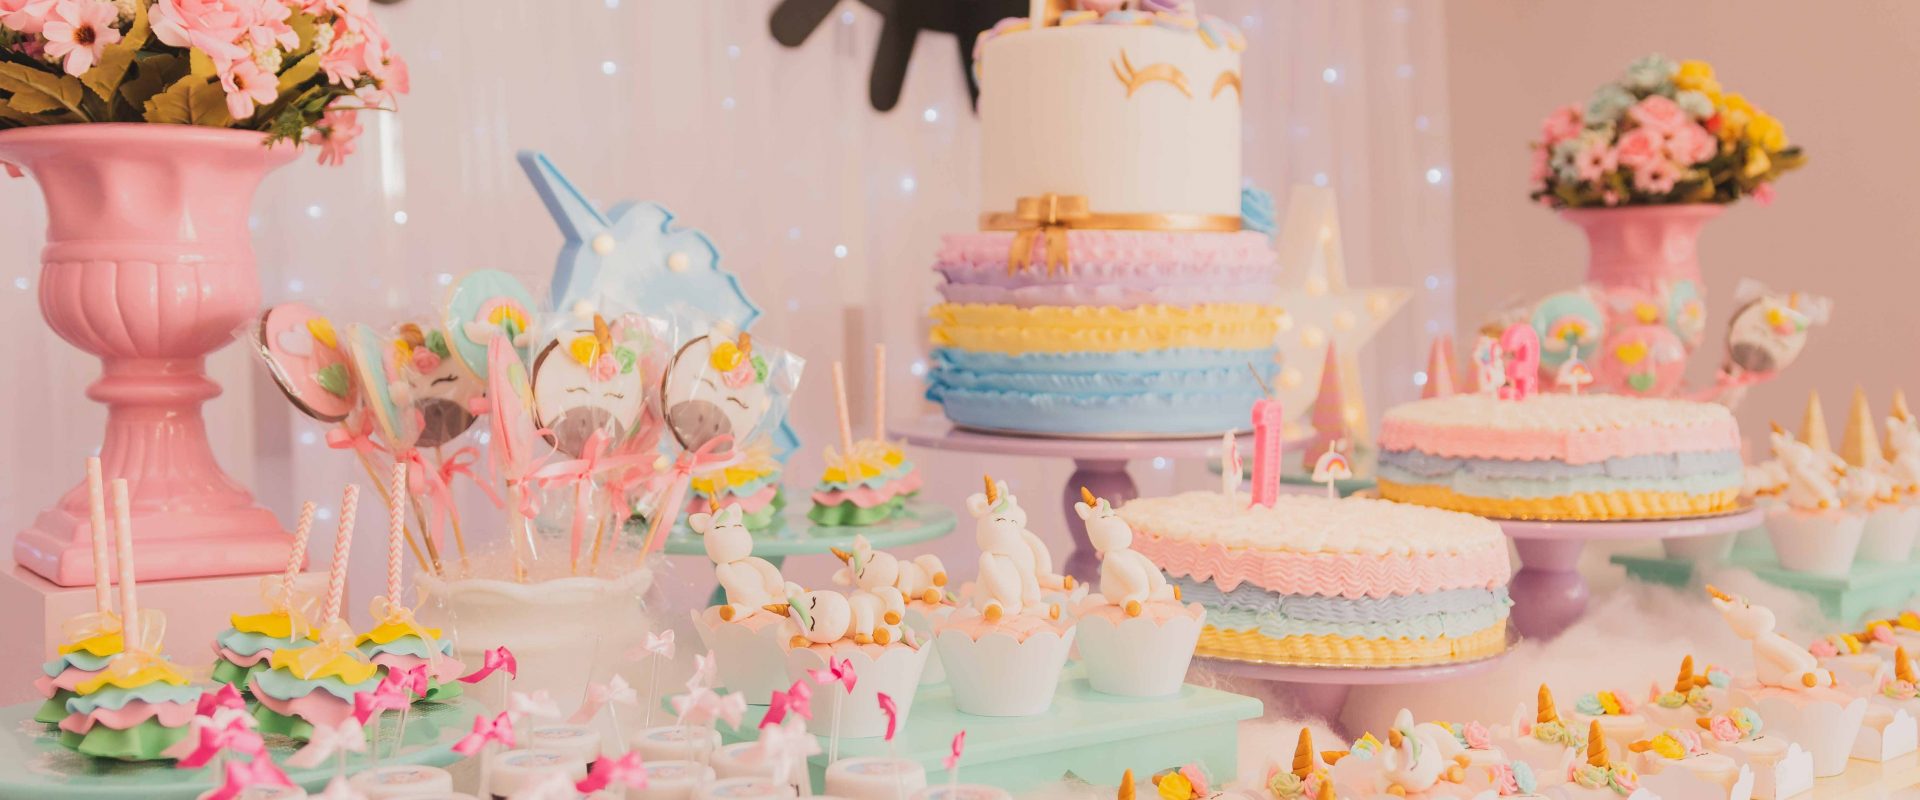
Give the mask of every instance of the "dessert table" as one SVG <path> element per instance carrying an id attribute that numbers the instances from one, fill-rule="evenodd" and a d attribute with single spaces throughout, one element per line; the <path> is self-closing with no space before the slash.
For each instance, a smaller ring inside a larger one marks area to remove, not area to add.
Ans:
<path id="1" fill-rule="evenodd" d="M 0 800 L 43 800 L 55 797 L 65 800 L 189 800 L 219 786 L 222 774 L 216 769 L 178 769 L 172 761 L 125 763 L 82 756 L 60 745 L 54 728 L 32 721 L 40 701 L 0 708 L 0 729 L 8 733 L 0 739 Z M 396 755 L 391 750 L 398 727 L 398 712 L 387 712 L 382 721 L 379 764 L 448 767 L 463 758 L 451 750 L 454 743 L 470 731 L 474 717 L 486 710 L 475 699 L 464 697 L 452 703 L 417 704 L 409 714 L 405 739 Z M 332 759 L 323 768 L 286 770 L 289 780 L 307 790 L 318 792 L 337 772 Z M 266 742 L 269 756 L 282 763 L 299 745 L 291 739 L 269 736 Z M 372 765 L 366 753 L 347 754 L 348 774 Z"/>
<path id="2" fill-rule="evenodd" d="M 1589 593 L 1587 586 L 1577 567 L 1587 541 L 1669 539 L 1736 533 L 1757 527 L 1763 521 L 1763 512 L 1751 508 L 1727 514 L 1686 519 L 1614 522 L 1495 520 L 1513 542 L 1521 564 L 1508 587 L 1514 603 L 1511 614 L 1514 627 L 1524 637 L 1545 639 L 1556 636 L 1585 614 Z"/>
<path id="3" fill-rule="evenodd" d="M 1021 457 L 1072 459 L 1075 467 L 1062 492 L 1062 506 L 1067 528 L 1075 546 L 1064 562 L 1063 572 L 1085 582 L 1097 578 L 1098 556 L 1088 539 L 1083 524 L 1073 509 L 1082 486 L 1117 506 L 1138 496 L 1138 488 L 1126 470 L 1130 461 L 1147 458 L 1187 459 L 1220 457 L 1220 434 L 1189 438 L 1118 439 L 1046 437 L 988 433 L 956 428 L 943 417 L 931 416 L 889 425 L 890 434 L 915 446 L 935 450 Z"/>

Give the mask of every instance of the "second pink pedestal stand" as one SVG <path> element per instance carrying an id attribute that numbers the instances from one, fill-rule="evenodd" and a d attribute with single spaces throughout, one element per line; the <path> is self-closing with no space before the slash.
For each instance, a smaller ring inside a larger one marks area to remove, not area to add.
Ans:
<path id="1" fill-rule="evenodd" d="M 1063 572 L 1083 582 L 1097 579 L 1098 558 L 1073 507 L 1080 499 L 1079 489 L 1083 486 L 1118 507 L 1139 494 L 1126 468 L 1130 460 L 1159 457 L 1173 459 L 1219 457 L 1219 435 L 1205 438 L 1122 440 L 1024 437 L 958 430 L 941 417 L 925 417 L 891 426 L 889 432 L 915 446 L 929 449 L 1013 456 L 1072 459 L 1076 466 L 1061 495 L 1065 522 L 1075 546 L 1062 566 Z"/>
<path id="2" fill-rule="evenodd" d="M 1756 508 L 1720 516 L 1660 521 L 1597 522 L 1496 521 L 1513 541 L 1522 566 L 1508 585 L 1514 604 L 1511 614 L 1514 627 L 1523 637 L 1544 639 L 1553 638 L 1585 614 L 1589 594 L 1586 582 L 1577 569 L 1581 554 L 1587 541 L 1683 538 L 1733 533 L 1760 526 L 1764 514 Z"/>
<path id="3" fill-rule="evenodd" d="M 1284 708 L 1269 710 L 1288 715 L 1312 717 L 1325 720 L 1336 732 L 1347 735 L 1340 719 L 1351 690 L 1357 686 L 1407 685 L 1433 682 L 1481 674 L 1500 664 L 1503 654 L 1470 662 L 1437 665 L 1391 668 L 1343 668 L 1265 664 L 1224 659 L 1196 658 L 1195 666 L 1222 674 L 1271 682 L 1279 692 Z"/>

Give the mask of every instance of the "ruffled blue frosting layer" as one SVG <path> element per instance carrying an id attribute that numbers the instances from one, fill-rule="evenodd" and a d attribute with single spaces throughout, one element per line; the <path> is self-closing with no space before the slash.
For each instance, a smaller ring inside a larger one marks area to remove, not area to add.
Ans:
<path id="1" fill-rule="evenodd" d="M 311 680 L 298 678 L 286 669 L 266 669 L 254 673 L 252 679 L 261 691 L 275 699 L 288 700 L 306 696 L 317 690 L 324 691 L 341 700 L 351 702 L 355 694 L 376 689 L 380 679 L 378 674 L 357 685 L 348 684 L 338 677 L 332 676 Z"/>
<path id="2" fill-rule="evenodd" d="M 90 672 L 96 672 L 105 667 L 111 660 L 112 656 L 96 656 L 83 651 L 76 651 L 43 663 L 42 670 L 47 677 L 56 677 L 70 667 Z"/>
<path id="3" fill-rule="evenodd" d="M 1250 365 L 1269 381 L 1275 369 L 1273 350 L 1178 349 L 1146 352 L 1039 354 L 1008 355 L 941 348 L 934 351 L 935 367 L 930 371 L 927 398 L 942 404 L 948 418 L 961 426 L 1048 434 L 1087 435 L 1111 434 L 1178 435 L 1245 429 L 1250 425 L 1250 408 L 1265 395 L 1249 370 Z"/>
<path id="4" fill-rule="evenodd" d="M 1425 594 L 1368 598 L 1280 595 L 1246 584 L 1226 593 L 1210 582 L 1175 579 L 1186 599 L 1208 607 L 1210 625 L 1231 630 L 1258 629 L 1262 635 L 1272 638 L 1319 635 L 1367 638 L 1410 638 L 1465 637 L 1482 631 L 1505 619 L 1512 604 L 1505 588 L 1449 590 Z"/>
<path id="5" fill-rule="evenodd" d="M 1630 480 L 1659 479 L 1712 474 L 1716 475 L 1739 474 L 1743 468 L 1739 453 L 1732 451 L 1701 453 L 1651 454 L 1617 458 L 1595 463 L 1572 464 L 1556 461 L 1527 461 L 1442 457 L 1415 450 L 1384 451 L 1379 454 L 1379 463 L 1405 474 L 1429 477 L 1449 476 L 1463 473 L 1474 477 L 1497 480 L 1564 480 L 1602 478 Z"/>
<path id="6" fill-rule="evenodd" d="M 295 645 L 297 641 L 262 634 L 245 632 L 233 628 L 229 628 L 216 636 L 217 644 L 240 655 L 251 655 L 261 652 Z"/>
<path id="7" fill-rule="evenodd" d="M 974 428 L 1062 435 L 1098 435 L 1120 433 L 1150 435 L 1182 435 L 1249 429 L 1251 406 L 1263 395 L 1257 388 L 1247 392 L 1179 393 L 1085 396 L 948 389 L 929 386 L 928 397 L 941 403 L 946 416 L 957 425 Z"/>
<path id="8" fill-rule="evenodd" d="M 68 713 L 87 714 L 97 709 L 119 710 L 135 700 L 153 703 L 197 703 L 202 692 L 201 688 L 190 685 L 181 686 L 163 683 L 154 683 L 132 689 L 107 686 L 92 694 L 70 698 L 67 702 Z"/>

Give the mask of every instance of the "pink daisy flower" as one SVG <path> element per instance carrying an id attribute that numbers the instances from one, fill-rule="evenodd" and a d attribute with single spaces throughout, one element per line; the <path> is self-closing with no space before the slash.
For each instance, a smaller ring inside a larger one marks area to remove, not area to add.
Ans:
<path id="1" fill-rule="evenodd" d="M 235 120 L 243 120 L 252 116 L 258 104 L 272 103 L 278 97 L 278 80 L 276 76 L 266 71 L 249 59 L 235 61 L 221 76 L 222 87 L 225 91 L 229 113 Z"/>
<path id="2" fill-rule="evenodd" d="M 1671 162 L 1664 159 L 1658 159 L 1634 170 L 1634 183 L 1637 189 L 1650 194 L 1662 195 L 1672 192 L 1679 177 L 1679 169 Z"/>
<path id="3" fill-rule="evenodd" d="M 25 34 L 36 35 L 42 32 L 47 18 L 52 12 L 56 0 L 0 0 L 0 24 Z"/>
<path id="4" fill-rule="evenodd" d="M 320 164 L 336 166 L 342 164 L 346 158 L 355 151 L 355 141 L 363 130 L 357 121 L 357 112 L 353 110 L 330 110 L 308 135 L 307 142 L 320 148 L 318 159 Z"/>
<path id="5" fill-rule="evenodd" d="M 47 17 L 42 32 L 47 57 L 62 60 L 65 72 L 73 76 L 81 76 L 96 63 L 106 47 L 121 40 L 121 33 L 113 27 L 118 15 L 117 8 L 108 0 L 63 0 L 53 7 L 53 13 Z"/>

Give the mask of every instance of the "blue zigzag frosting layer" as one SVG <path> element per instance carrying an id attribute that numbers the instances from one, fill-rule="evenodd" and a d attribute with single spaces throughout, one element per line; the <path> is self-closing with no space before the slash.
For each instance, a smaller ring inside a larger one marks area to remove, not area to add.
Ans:
<path id="1" fill-rule="evenodd" d="M 90 672 L 96 672 L 104 668 L 111 660 L 112 656 L 96 656 L 83 651 L 75 651 L 44 663 L 41 668 L 47 677 L 56 677 L 70 667 Z"/>
<path id="2" fill-rule="evenodd" d="M 67 701 L 68 712 L 85 715 L 97 709 L 119 710 L 135 700 L 151 703 L 197 703 L 203 689 L 190 685 L 181 686 L 163 683 L 153 683 L 133 689 L 126 689 L 109 686 L 89 695 L 73 697 Z"/>
<path id="3" fill-rule="evenodd" d="M 1124 395 L 1086 396 L 949 389 L 930 384 L 927 397 L 941 403 L 947 417 L 956 424 L 976 428 L 1073 435 L 1093 435 L 1120 432 L 1153 435 L 1178 435 L 1239 430 L 1249 427 L 1251 405 L 1262 396 L 1257 388 L 1250 392 L 1214 393 L 1157 393 Z"/>
<path id="4" fill-rule="evenodd" d="M 1505 618 L 1512 603 L 1505 589 L 1460 589 L 1425 594 L 1353 599 L 1337 597 L 1280 595 L 1246 584 L 1226 593 L 1212 583 L 1174 578 L 1186 599 L 1208 607 L 1210 625 L 1231 630 L 1258 629 L 1262 635 L 1272 638 L 1319 635 L 1381 639 L 1463 637 L 1485 630 Z"/>
<path id="5" fill-rule="evenodd" d="M 1094 374 L 1163 372 L 1229 368 L 1241 370 L 1243 375 L 1250 363 L 1269 375 L 1277 369 L 1274 359 L 1277 351 L 1273 348 L 1251 349 L 1180 348 L 1148 351 L 1007 354 L 936 347 L 932 352 L 934 370 L 951 369 L 985 373 Z"/>
<path id="6" fill-rule="evenodd" d="M 1641 479 L 1659 479 L 1708 474 L 1724 475 L 1742 471 L 1742 462 L 1737 452 L 1729 451 L 1702 453 L 1653 454 L 1616 458 L 1594 463 L 1572 464 L 1556 461 L 1528 461 L 1442 457 L 1415 450 L 1384 451 L 1379 454 L 1379 463 L 1410 475 L 1436 477 L 1464 474 L 1479 478 L 1497 480 L 1566 480 L 1588 478 Z"/>

